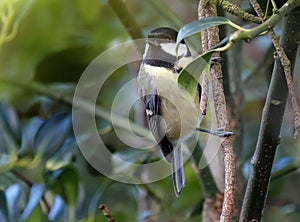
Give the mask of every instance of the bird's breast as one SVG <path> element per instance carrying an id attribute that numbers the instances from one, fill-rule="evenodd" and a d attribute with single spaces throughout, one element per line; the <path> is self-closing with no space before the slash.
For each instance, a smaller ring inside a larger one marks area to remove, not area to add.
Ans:
<path id="1" fill-rule="evenodd" d="M 146 89 L 143 93 L 149 94 L 154 93 L 150 90 L 155 90 L 160 99 L 161 102 L 159 110 L 160 110 L 160 114 L 163 119 L 160 127 L 165 131 L 166 135 L 169 139 L 174 140 L 183 139 L 191 135 L 194 130 L 199 124 L 199 117 L 200 115 L 198 106 L 195 102 L 195 98 L 187 97 L 189 94 L 183 92 L 178 86 L 177 80 L 179 75 L 175 73 L 170 70 L 160 68 L 147 65 L 144 65 L 144 72 L 146 75 L 139 77 L 139 81 L 143 81 L 143 83 L 138 83 L 144 85 L 149 85 L 141 88 Z"/>

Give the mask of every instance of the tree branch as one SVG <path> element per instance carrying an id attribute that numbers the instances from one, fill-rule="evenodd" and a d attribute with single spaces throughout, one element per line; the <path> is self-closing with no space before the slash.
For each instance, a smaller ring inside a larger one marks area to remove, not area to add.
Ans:
<path id="1" fill-rule="evenodd" d="M 242 42 L 238 42 L 232 47 L 226 51 L 221 53 L 221 56 L 224 61 L 222 64 L 222 67 L 224 79 L 224 88 L 227 107 L 227 111 L 229 116 L 230 124 L 232 131 L 235 133 L 233 138 L 233 146 L 235 157 L 235 176 L 237 183 L 235 183 L 235 204 L 232 218 L 232 221 L 238 221 L 243 200 L 245 190 L 246 186 L 246 180 L 243 173 L 244 153 L 244 139 L 245 127 L 244 112 L 245 114 L 244 90 L 245 86 L 242 80 L 242 67 L 241 62 L 243 59 L 241 53 L 243 46 Z M 233 29 L 227 26 L 220 26 L 220 38 L 223 39 L 232 33 Z M 218 15 L 225 17 L 226 15 L 224 10 L 218 10 Z M 237 21 L 240 18 L 236 18 Z"/>
<path id="2" fill-rule="evenodd" d="M 276 58 L 270 85 L 266 101 L 263 111 L 260 129 L 255 152 L 252 161 L 253 168 L 249 178 L 242 208 L 240 219 L 240 221 L 260 221 L 261 219 L 267 195 L 276 148 L 280 141 L 279 136 L 281 127 L 288 94 L 288 88 L 286 84 L 286 80 L 280 60 L 277 56 Z M 281 42 L 280 42 L 291 62 L 292 71 L 294 66 L 297 52 L 298 44 L 300 37 L 300 30 L 298 26 L 300 19 L 300 7 L 296 7 L 290 12 L 284 21 Z"/>
<path id="3" fill-rule="evenodd" d="M 15 175 L 18 179 L 25 183 L 27 186 L 31 188 L 33 185 L 33 183 L 28 179 L 21 174 L 15 170 L 11 170 L 10 172 Z M 48 214 L 49 214 L 49 213 L 51 209 L 51 207 L 46 198 L 43 194 L 41 199 L 44 204 L 46 210 Z"/>
<path id="4" fill-rule="evenodd" d="M 235 180 L 234 176 L 235 170 L 234 158 L 232 142 L 232 137 L 220 137 L 220 142 L 224 153 L 225 173 L 225 178 L 224 199 L 220 221 L 230 221 L 233 209 L 234 201 L 234 186 Z M 217 127 L 226 127 L 226 131 L 230 127 L 226 108 L 226 104 L 223 85 L 223 80 L 221 67 L 221 63 L 212 63 L 210 76 L 211 80 L 213 94 L 214 104 L 216 112 L 217 120 Z M 202 15 L 206 17 L 217 16 L 216 1 L 199 0 L 199 15 Z M 208 35 L 207 42 L 208 48 L 211 48 L 216 45 L 219 41 L 219 27 L 213 27 L 207 30 L 207 37 Z M 216 53 L 212 56 L 219 57 L 219 53 Z"/>
<path id="5" fill-rule="evenodd" d="M 300 0 L 288 0 L 286 4 L 285 4 L 274 14 L 267 20 L 265 21 L 261 24 L 255 27 L 250 29 L 240 28 L 229 36 L 228 40 L 223 43 L 222 46 L 218 45 L 211 46 L 211 50 L 215 52 L 219 52 L 224 51 L 228 49 L 235 43 L 244 40 L 248 41 L 252 39 L 261 35 L 265 34 L 271 29 L 292 10 L 296 7 L 300 6 Z"/>

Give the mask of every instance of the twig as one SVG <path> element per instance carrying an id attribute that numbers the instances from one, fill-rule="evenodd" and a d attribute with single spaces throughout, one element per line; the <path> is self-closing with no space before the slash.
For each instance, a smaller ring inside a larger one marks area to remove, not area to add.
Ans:
<path id="1" fill-rule="evenodd" d="M 108 2 L 115 12 L 119 18 L 121 22 L 128 32 L 132 39 L 139 39 L 143 38 L 142 32 L 136 21 L 134 20 L 135 16 L 131 15 L 131 14 L 128 9 L 127 5 L 124 1 L 120 0 L 108 0 Z M 137 44 L 137 48 L 141 54 L 144 50 L 144 48 Z"/>
<path id="2" fill-rule="evenodd" d="M 122 23 L 129 33 L 133 40 L 134 39 L 138 39 L 143 37 L 141 30 L 138 25 L 134 19 L 135 17 L 131 15 L 131 14 L 129 11 L 127 6 L 124 1 L 118 0 L 108 0 L 108 2 L 110 5 L 114 10 Z"/>
<path id="3" fill-rule="evenodd" d="M 290 61 L 281 45 L 280 44 L 279 40 L 276 35 L 273 29 L 269 29 L 269 35 L 272 41 L 280 60 L 281 64 L 283 67 L 286 80 L 292 107 L 294 115 L 294 124 L 295 130 L 294 135 L 295 139 L 300 133 L 300 115 L 296 96 L 292 79 L 291 70 L 291 66 Z M 264 20 L 264 14 L 260 6 L 256 0 L 249 0 L 252 5 L 254 9 L 260 18 L 263 23 Z"/>
<path id="4" fill-rule="evenodd" d="M 12 86 L 15 86 L 21 89 L 44 95 L 52 99 L 61 101 L 79 108 L 87 112 L 95 113 L 97 117 L 101 118 L 111 124 L 111 113 L 106 110 L 102 107 L 98 105 L 93 104 L 90 102 L 83 99 L 79 98 L 73 101 L 73 96 L 65 94 L 59 91 L 55 90 L 48 85 L 34 81 L 29 82 L 31 83 L 26 83 L 2 76 L 1 75 L 0 80 L 1 83 L 6 83 Z M 148 138 L 145 136 L 149 135 L 149 130 L 134 123 L 134 122 L 130 121 L 130 127 L 128 127 L 128 120 L 120 116 L 114 115 L 115 120 L 114 125 L 115 126 L 129 131 L 133 130 L 135 134 Z"/>
<path id="5" fill-rule="evenodd" d="M 226 50 L 230 48 L 234 43 L 242 41 L 242 40 L 249 41 L 254 38 L 267 33 L 271 28 L 275 27 L 281 19 L 285 17 L 289 12 L 295 8 L 295 7 L 300 6 L 300 0 L 288 0 L 280 9 L 276 11 L 276 14 L 274 14 L 268 19 L 264 22 L 253 28 L 249 29 L 247 29 L 239 27 L 238 30 L 231 34 L 229 37 L 222 40 L 221 44 L 216 44 L 211 47 L 209 51 L 212 52 L 221 52 Z M 299 44 L 299 39 L 298 42 Z"/>
<path id="6" fill-rule="evenodd" d="M 248 21 L 259 24 L 261 22 L 260 18 L 249 13 L 243 10 L 237 6 L 226 0 L 219 0 L 218 5 L 224 9 L 222 10 L 224 10 L 246 21 Z"/>
<path id="7" fill-rule="evenodd" d="M 260 6 L 256 0 L 249 0 L 249 1 L 251 4 L 253 8 L 259 17 L 259 18 L 261 21 L 262 23 L 264 20 L 264 14 Z"/>
<path id="8" fill-rule="evenodd" d="M 107 205 L 103 204 L 99 206 L 99 208 L 102 212 L 105 217 L 106 217 L 108 222 L 115 222 L 115 219 L 113 218 Z"/>
<path id="9" fill-rule="evenodd" d="M 13 174 L 19 179 L 23 182 L 29 187 L 31 188 L 33 185 L 33 183 L 28 179 L 15 170 L 13 170 L 9 171 Z M 45 195 L 42 195 L 42 202 L 43 202 L 47 212 L 49 215 L 49 213 L 51 209 L 50 205 L 45 197 Z"/>
<path id="10" fill-rule="evenodd" d="M 235 167 L 233 149 L 231 136 L 228 137 L 220 137 L 220 142 L 224 153 L 225 173 L 225 178 L 224 199 L 220 221 L 230 221 L 232 214 L 234 202 Z M 224 92 L 222 75 L 221 64 L 219 63 L 213 63 L 211 67 L 211 74 L 210 72 L 211 79 L 214 102 L 216 112 L 217 120 L 217 125 L 219 128 L 224 127 L 228 129 L 229 127 L 229 123 L 227 114 L 225 97 Z M 204 15 L 205 17 L 216 16 L 216 2 L 204 0 L 199 0 L 199 15 Z M 211 48 L 216 45 L 219 41 L 219 27 L 213 27 L 207 30 L 208 39 L 207 37 L 208 44 L 208 48 Z M 219 57 L 219 52 L 212 56 Z"/>
<path id="11" fill-rule="evenodd" d="M 208 73 L 205 73 L 205 71 L 202 72 L 201 89 L 200 108 L 202 115 L 206 115 L 206 113 L 208 102 L 208 96 L 209 88 L 208 79 L 207 77 Z M 207 30 L 203 30 L 201 33 L 202 52 L 204 52 L 208 50 L 209 49 L 208 42 L 208 34 Z M 205 12 L 204 10 L 200 10 L 200 8 L 199 6 L 198 19 L 206 18 Z M 200 4 L 199 5 L 200 7 Z"/>

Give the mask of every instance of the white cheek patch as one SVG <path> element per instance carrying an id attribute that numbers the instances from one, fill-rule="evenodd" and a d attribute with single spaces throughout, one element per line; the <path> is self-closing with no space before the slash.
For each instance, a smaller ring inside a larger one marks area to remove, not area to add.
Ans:
<path id="1" fill-rule="evenodd" d="M 176 43 L 161 43 L 160 45 L 162 50 L 167 53 L 173 56 L 176 56 Z M 177 54 L 180 58 L 180 56 L 184 56 L 187 55 L 188 52 L 187 47 L 185 44 L 181 44 L 181 42 L 178 47 L 178 54 Z"/>
<path id="2" fill-rule="evenodd" d="M 147 43 L 145 47 L 144 54 L 143 55 L 143 59 L 147 58 L 146 57 L 146 55 L 149 49 L 149 44 Z"/>

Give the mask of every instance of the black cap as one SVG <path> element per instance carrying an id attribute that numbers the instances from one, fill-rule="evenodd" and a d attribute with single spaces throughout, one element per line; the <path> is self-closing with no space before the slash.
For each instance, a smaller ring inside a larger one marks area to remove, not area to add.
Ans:
<path id="1" fill-rule="evenodd" d="M 178 33 L 177 31 L 171 28 L 165 27 L 162 27 L 155 29 L 151 31 L 148 35 L 148 38 L 153 38 L 169 40 L 169 41 L 176 42 L 177 37 Z"/>

